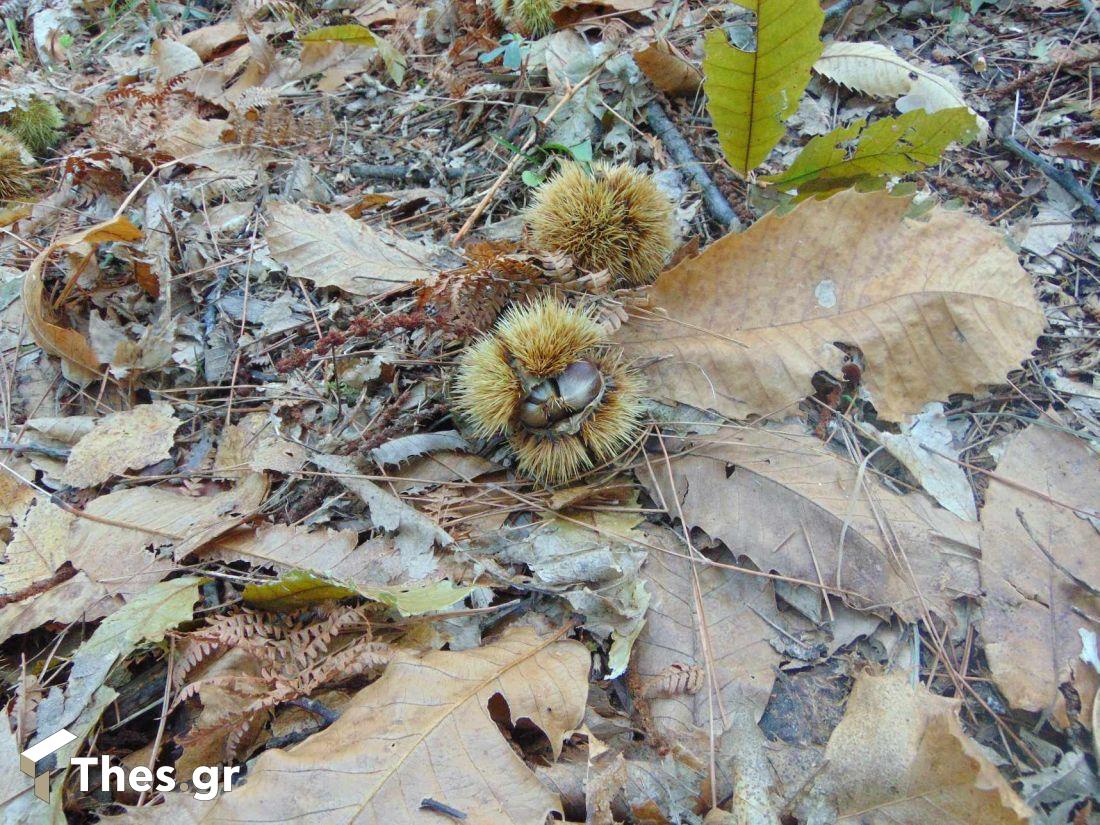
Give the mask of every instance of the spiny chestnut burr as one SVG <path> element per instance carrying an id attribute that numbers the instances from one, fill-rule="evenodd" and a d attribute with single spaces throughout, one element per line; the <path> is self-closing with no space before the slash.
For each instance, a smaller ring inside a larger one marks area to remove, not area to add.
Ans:
<path id="1" fill-rule="evenodd" d="M 455 405 L 478 438 L 506 437 L 515 453 L 521 474 L 552 485 L 568 482 L 595 466 L 612 461 L 628 447 L 639 431 L 641 412 L 641 378 L 612 352 L 599 325 L 586 313 L 550 296 L 512 307 L 502 316 L 492 331 L 475 342 L 460 359 L 453 394 Z"/>
<path id="2" fill-rule="evenodd" d="M 8 128 L 34 156 L 41 156 L 58 142 L 61 136 L 59 130 L 64 122 L 61 112 L 54 104 L 43 98 L 35 96 L 23 105 L 18 105 L 6 112 L 5 117 Z"/>
<path id="3" fill-rule="evenodd" d="M 29 155 L 19 139 L 13 134 L 5 129 L 0 128 L 0 206 L 9 201 L 16 201 L 26 198 L 30 191 L 31 168 L 26 161 Z"/>
<path id="4" fill-rule="evenodd" d="M 493 10 L 499 20 L 515 27 L 528 36 L 537 38 L 549 33 L 554 27 L 552 16 L 563 7 L 563 0 L 493 0 Z"/>
<path id="5" fill-rule="evenodd" d="M 528 210 L 527 218 L 535 246 L 541 249 L 568 253 L 577 265 L 589 271 L 606 269 L 615 279 L 637 285 L 651 283 L 660 272 L 675 244 L 672 203 L 656 186 L 651 176 L 626 165 L 615 166 L 599 162 L 591 164 L 591 171 L 579 163 L 570 161 L 563 164 L 558 172 L 536 191 L 534 203 Z"/>

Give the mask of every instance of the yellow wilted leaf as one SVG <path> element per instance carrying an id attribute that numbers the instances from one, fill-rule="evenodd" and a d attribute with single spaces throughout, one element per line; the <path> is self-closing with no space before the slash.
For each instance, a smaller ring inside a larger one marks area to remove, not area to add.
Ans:
<path id="1" fill-rule="evenodd" d="M 182 422 L 174 417 L 172 405 L 163 401 L 154 404 L 140 405 L 131 410 L 111 414 L 98 421 L 92 431 L 80 439 L 74 446 L 62 477 L 64 483 L 81 489 L 107 481 L 112 475 L 122 474 L 131 469 L 140 469 L 170 457 L 175 432 Z"/>
<path id="2" fill-rule="evenodd" d="M 86 383 L 100 377 L 100 363 L 89 342 L 81 333 L 60 325 L 44 299 L 43 271 L 52 254 L 57 250 L 71 248 L 84 244 L 96 244 L 108 242 L 134 242 L 142 237 L 141 230 L 124 216 L 117 216 L 109 220 L 61 238 L 48 246 L 36 256 L 24 278 L 22 296 L 29 331 L 36 342 L 49 354 L 61 358 L 71 378 L 76 381 Z"/>
<path id="3" fill-rule="evenodd" d="M 907 174 L 938 162 L 945 149 L 952 143 L 968 144 L 978 133 L 975 117 L 965 108 L 959 107 L 931 113 L 915 110 L 894 118 L 882 118 L 868 124 L 864 118 L 812 139 L 803 149 L 785 173 L 763 178 L 782 190 L 797 190 L 800 198 L 816 193 L 827 194 L 865 181 Z"/>
<path id="4" fill-rule="evenodd" d="M 724 153 L 731 166 L 743 176 L 761 163 L 783 136 L 785 120 L 797 109 L 800 98 L 809 80 L 812 66 L 823 50 L 819 35 L 824 16 L 817 0 L 742 0 L 737 4 L 757 14 L 757 48 L 754 53 L 730 46 L 722 29 L 708 32 L 705 43 L 704 74 L 708 106 Z"/>
<path id="5" fill-rule="evenodd" d="M 395 83 L 401 84 L 406 70 L 406 59 L 387 41 L 360 24 L 345 24 L 323 27 L 315 30 L 302 37 L 303 43 L 342 43 L 376 48 L 386 67 L 388 73 Z"/>

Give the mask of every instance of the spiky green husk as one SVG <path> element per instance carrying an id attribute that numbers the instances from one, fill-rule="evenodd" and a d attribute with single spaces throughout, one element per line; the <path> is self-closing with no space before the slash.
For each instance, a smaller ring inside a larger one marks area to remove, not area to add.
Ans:
<path id="1" fill-rule="evenodd" d="M 0 204 L 23 199 L 31 192 L 30 179 L 31 169 L 23 159 L 26 151 L 19 139 L 8 130 L 0 128 Z"/>
<path id="2" fill-rule="evenodd" d="M 609 351 L 603 332 L 590 315 L 549 296 L 508 310 L 489 335 L 483 336 L 462 356 L 453 391 L 455 407 L 469 423 L 474 434 L 482 439 L 505 435 L 515 453 L 521 474 L 551 484 L 567 482 L 598 465 L 613 461 L 638 435 L 642 410 L 640 377 L 626 366 L 615 353 Z M 528 428 L 518 417 L 529 386 L 557 375 L 583 359 L 596 367 L 603 379 L 603 394 L 582 414 L 575 432 Z"/>
<path id="3" fill-rule="evenodd" d="M 535 200 L 527 215 L 534 243 L 540 248 L 568 253 L 580 267 L 593 271 L 606 269 L 614 278 L 634 284 L 651 283 L 659 273 L 675 244 L 672 204 L 660 191 L 650 176 L 627 165 L 592 164 L 591 172 L 578 162 L 566 162 L 554 176 L 536 191 Z"/>
<path id="4" fill-rule="evenodd" d="M 57 144 L 60 139 L 59 130 L 64 122 L 63 116 L 57 107 L 44 98 L 34 97 L 24 106 L 17 107 L 7 112 L 5 116 L 9 130 L 17 136 L 32 154 L 40 156 Z"/>
<path id="5" fill-rule="evenodd" d="M 563 0 L 492 0 L 493 10 L 498 19 L 517 28 L 525 35 L 536 38 L 544 36 L 554 29 L 553 15 L 563 7 Z"/>

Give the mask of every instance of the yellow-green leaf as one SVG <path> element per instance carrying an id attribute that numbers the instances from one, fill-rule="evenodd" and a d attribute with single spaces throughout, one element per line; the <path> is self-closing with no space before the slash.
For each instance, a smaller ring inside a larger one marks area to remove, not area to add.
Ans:
<path id="1" fill-rule="evenodd" d="M 394 608 L 403 616 L 419 615 L 444 609 L 467 597 L 472 591 L 473 587 L 457 586 L 447 580 L 404 586 L 376 587 L 359 587 L 333 580 L 305 570 L 293 570 L 271 583 L 246 586 L 242 597 L 247 604 L 269 610 L 291 610 L 309 606 L 325 601 L 361 596 Z"/>
<path id="2" fill-rule="evenodd" d="M 400 84 L 404 77 L 407 64 L 403 55 L 381 36 L 375 34 L 366 27 L 358 24 L 346 24 L 319 28 L 303 36 L 302 42 L 331 42 L 377 48 L 389 74 L 395 83 Z"/>
<path id="3" fill-rule="evenodd" d="M 787 191 L 797 190 L 800 198 L 816 193 L 827 193 L 888 176 L 907 174 L 938 162 L 944 150 L 951 143 L 967 144 L 977 135 L 978 125 L 973 114 L 962 106 L 931 113 L 915 110 L 894 118 L 883 118 L 868 124 L 862 119 L 811 140 L 785 173 L 764 178 L 776 188 Z"/>
<path id="4" fill-rule="evenodd" d="M 811 69 L 823 49 L 819 35 L 824 16 L 817 0 L 741 0 L 737 4 L 757 13 L 757 47 L 754 53 L 731 46 L 722 30 L 711 30 L 706 37 L 703 67 L 708 105 L 724 154 L 733 168 L 744 176 L 763 161 L 784 134 L 785 120 L 796 110 L 801 96 L 809 80 Z"/>
<path id="5" fill-rule="evenodd" d="M 325 601 L 343 599 L 362 595 L 358 590 L 303 570 L 295 570 L 286 574 L 276 581 L 263 584 L 245 586 L 242 596 L 246 604 L 268 610 L 292 610 L 313 605 Z"/>
<path id="6" fill-rule="evenodd" d="M 449 579 L 420 585 L 402 588 L 392 587 L 365 590 L 365 596 L 397 609 L 404 616 L 420 615 L 444 609 L 453 605 L 470 594 L 474 588 L 466 586 L 455 586 Z"/>

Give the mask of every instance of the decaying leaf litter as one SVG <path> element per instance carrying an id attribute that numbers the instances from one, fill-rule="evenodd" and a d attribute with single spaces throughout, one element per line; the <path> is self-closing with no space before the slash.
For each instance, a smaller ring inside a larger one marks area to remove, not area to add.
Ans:
<path id="1" fill-rule="evenodd" d="M 312 5 L 260 0 L 230 5 L 7 3 L 0 91 L 0 335 L 3 350 L 0 615 L 6 693 L 2 808 L 7 822 L 117 821 L 516 822 L 1097 822 L 1100 565 L 1097 560 L 1098 331 L 1094 72 L 1099 18 L 1075 3 L 752 3 L 519 0 Z M 244 780 L 213 801 L 178 792 L 80 790 L 68 758 L 104 755 L 127 769 L 237 765 Z M 56 757 L 50 803 L 36 800 L 17 754 L 63 726 L 77 735 Z"/>

